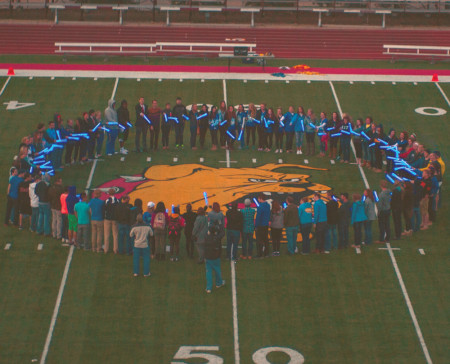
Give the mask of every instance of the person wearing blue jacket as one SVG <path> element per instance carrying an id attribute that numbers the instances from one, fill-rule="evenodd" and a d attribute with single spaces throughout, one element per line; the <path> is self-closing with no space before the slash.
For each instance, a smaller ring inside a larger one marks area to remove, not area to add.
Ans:
<path id="1" fill-rule="evenodd" d="M 237 129 L 237 140 L 240 142 L 239 149 L 246 149 L 244 132 L 247 122 L 247 115 L 248 115 L 244 108 L 243 104 L 240 104 L 236 113 Z"/>
<path id="2" fill-rule="evenodd" d="M 327 228 L 327 211 L 326 206 L 321 197 L 320 193 L 314 193 L 314 222 L 316 233 L 316 246 L 315 253 L 324 253 L 324 252 L 328 255 L 329 251 L 324 251 L 324 249 L 326 232 Z"/>
<path id="3" fill-rule="evenodd" d="M 300 155 L 303 154 L 302 151 L 303 136 L 305 131 L 305 117 L 304 110 L 302 106 L 298 106 L 298 113 L 293 117 L 295 118 L 294 127 L 296 140 L 296 144 L 297 150 L 296 154 Z"/>
<path id="4" fill-rule="evenodd" d="M 43 136 L 44 140 L 45 140 L 46 144 L 45 143 L 46 148 L 50 148 L 53 144 L 55 144 L 57 137 L 55 126 L 55 122 L 53 120 L 48 123 L 48 128 L 45 132 Z M 58 159 L 58 155 L 56 151 L 53 151 L 48 154 L 48 158 L 51 162 L 52 167 L 55 169 L 59 168 L 57 160 Z"/>
<path id="5" fill-rule="evenodd" d="M 275 153 L 282 153 L 283 151 L 283 141 L 284 129 L 284 124 L 281 120 L 283 117 L 282 110 L 283 109 L 279 108 L 277 110 L 277 114 L 275 118 L 274 130 L 276 147 Z"/>
<path id="6" fill-rule="evenodd" d="M 257 258 L 261 258 L 265 257 L 269 255 L 268 233 L 268 229 L 270 218 L 270 205 L 266 202 L 266 198 L 264 194 L 260 194 L 258 197 L 258 203 L 255 221 L 256 236 L 257 248 Z"/>
<path id="7" fill-rule="evenodd" d="M 313 223 L 312 211 L 313 211 L 311 203 L 309 201 L 308 197 L 303 197 L 298 211 L 299 215 L 300 223 L 300 230 L 302 237 L 302 250 L 301 254 L 306 255 L 310 253 L 310 235 Z"/>
<path id="8" fill-rule="evenodd" d="M 354 245 L 351 246 L 355 248 L 361 246 L 362 238 L 362 228 L 364 223 L 367 219 L 367 216 L 365 212 L 365 204 L 362 200 L 360 194 L 354 194 L 353 197 L 352 213 L 351 218 L 351 225 L 353 225 L 354 231 Z"/>
<path id="9" fill-rule="evenodd" d="M 274 126 L 276 117 L 272 108 L 269 108 L 268 111 L 267 115 L 265 119 L 265 127 L 264 131 L 266 135 L 266 147 L 265 151 L 267 152 L 271 151 L 273 143 L 273 138 Z"/>
<path id="10" fill-rule="evenodd" d="M 288 153 L 292 153 L 293 151 L 293 140 L 295 132 L 295 120 L 294 116 L 296 115 L 294 112 L 294 108 L 293 106 L 289 106 L 289 111 L 283 115 L 283 117 L 279 120 L 284 124 L 285 128 L 286 138 L 286 152 Z"/>

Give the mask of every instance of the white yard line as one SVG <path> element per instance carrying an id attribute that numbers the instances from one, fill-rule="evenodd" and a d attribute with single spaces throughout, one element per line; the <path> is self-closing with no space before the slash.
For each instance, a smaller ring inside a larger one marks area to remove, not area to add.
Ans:
<path id="1" fill-rule="evenodd" d="M 450 106 L 450 101 L 449 99 L 441 87 L 438 82 L 435 82 L 436 87 L 437 87 L 444 98 L 449 106 Z M 0 94 L 1 96 L 1 92 Z"/>
<path id="2" fill-rule="evenodd" d="M 386 243 L 387 248 L 390 257 L 402 291 L 405 300 L 411 317 L 418 337 L 427 362 L 429 364 L 433 364 L 429 353 L 416 316 L 411 302 L 399 269 L 392 249 L 390 243 Z"/>
<path id="3" fill-rule="evenodd" d="M 394 255 L 393 250 L 390 245 L 390 243 L 386 243 L 387 248 L 402 291 L 404 297 L 411 317 L 418 337 L 427 362 L 428 364 L 432 364 L 431 358 L 430 356 L 424 339 L 416 316 L 409 297 Z M 332 82 L 328 81 L 332 90 L 339 112 L 342 118 L 343 112 Z M 364 172 L 361 166 L 359 166 L 360 172 L 366 186 L 366 188 L 370 188 Z M 353 152 L 356 159 L 356 154 L 353 142 L 351 144 Z"/>
<path id="4" fill-rule="evenodd" d="M 99 159 L 94 159 L 91 169 L 86 186 L 85 191 L 86 194 L 88 194 L 92 181 L 93 177 L 96 167 L 98 160 Z"/>
<path id="5" fill-rule="evenodd" d="M 9 76 L 5 82 L 1 90 L 0 91 L 0 95 L 1 97 L 8 84 L 11 78 L 11 76 Z"/>
<path id="6" fill-rule="evenodd" d="M 230 259 L 231 273 L 232 295 L 233 317 L 233 328 L 234 344 L 234 348 L 235 364 L 240 364 L 239 334 L 238 323 L 237 300 L 236 278 L 236 274 L 235 261 L 232 259 Z M 223 88 L 224 100 L 227 105 L 227 93 L 226 82 L 223 78 Z M 230 168 L 230 152 L 228 148 L 226 151 L 226 164 L 227 168 Z"/>
<path id="7" fill-rule="evenodd" d="M 112 93 L 111 99 L 114 99 L 117 89 L 119 81 L 119 78 L 117 77 L 116 76 L 115 83 Z"/>
<path id="8" fill-rule="evenodd" d="M 11 243 L 7 243 L 4 248 L 4 250 L 9 250 L 11 247 Z"/>
<path id="9" fill-rule="evenodd" d="M 40 364 L 45 364 L 51 342 L 53 333 L 58 315 L 67 278 L 74 250 L 74 246 L 71 246 L 69 252 L 66 263 L 57 298 L 54 309 L 49 330 L 47 336 L 42 354 L 40 361 Z"/>

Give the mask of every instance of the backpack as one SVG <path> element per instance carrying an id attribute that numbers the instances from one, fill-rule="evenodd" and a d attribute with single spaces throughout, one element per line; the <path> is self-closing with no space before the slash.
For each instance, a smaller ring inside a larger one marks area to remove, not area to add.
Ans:
<path id="1" fill-rule="evenodd" d="M 204 255 L 206 260 L 214 260 L 220 258 L 222 250 L 221 242 L 220 229 L 220 225 L 216 224 L 213 228 L 210 227 L 208 234 L 206 237 L 205 246 L 205 251 Z"/>
<path id="2" fill-rule="evenodd" d="M 158 212 L 155 216 L 153 227 L 155 230 L 162 231 L 164 230 L 166 226 L 166 222 L 165 215 L 163 212 Z"/>
<path id="3" fill-rule="evenodd" d="M 180 219 L 180 217 L 176 217 L 178 218 L 171 218 L 168 225 L 168 235 L 171 236 L 177 236 L 181 230 Z"/>

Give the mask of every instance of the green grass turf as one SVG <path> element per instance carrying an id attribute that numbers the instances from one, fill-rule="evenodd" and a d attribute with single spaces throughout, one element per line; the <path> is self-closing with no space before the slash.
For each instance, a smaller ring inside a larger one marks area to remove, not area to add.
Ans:
<path id="1" fill-rule="evenodd" d="M 241 261 L 236 265 L 241 363 L 250 363 L 252 353 L 263 346 L 286 346 L 300 351 L 309 363 L 422 363 L 424 357 L 387 252 L 372 246 L 364 249 L 360 257 L 352 250 L 334 252 L 329 256 L 290 257 L 286 256 L 251 262 Z M 204 268 L 183 257 L 179 264 L 152 262 L 152 276 L 149 280 L 131 278 L 131 258 L 76 251 L 74 256 L 48 358 L 48 363 L 147 362 L 168 363 L 181 345 L 220 345 L 219 355 L 229 362 L 234 361 L 232 314 L 229 264 L 222 263 L 223 274 L 229 286 L 208 296 L 204 295 Z M 0 250 L 0 292 L 9 292 L 0 299 L 0 362 L 25 362 L 40 357 L 49 325 L 67 254 L 67 250 L 51 239 L 40 239 L 27 231 L 19 232 L 1 227 L 2 242 L 14 241 L 11 251 Z M 448 299 L 448 207 L 444 201 L 436 223 L 431 229 L 392 245 L 402 247 L 395 254 L 434 364 L 443 363 L 449 358 Z M 114 80 L 29 79 L 13 78 L 0 99 L 0 105 L 7 101 L 36 102 L 36 106 L 13 111 L 0 110 L 2 139 L 1 150 L 6 157 L 0 163 L 1 168 L 6 172 L 21 137 L 33 130 L 37 122 L 49 120 L 56 110 L 66 118 L 75 118 L 88 108 L 103 110 L 114 86 Z M 448 107 L 434 84 L 404 84 L 334 83 L 343 110 L 355 117 L 370 115 L 385 125 L 414 131 L 427 146 L 440 149 L 446 161 L 448 157 L 446 117 L 428 117 L 415 114 L 414 109 L 420 106 Z M 229 104 L 267 102 L 269 106 L 287 106 L 292 104 L 330 112 L 337 109 L 328 83 L 293 82 L 287 85 L 279 83 L 228 81 L 227 86 Z M 120 80 L 115 100 L 128 99 L 131 112 L 138 97 L 144 95 L 147 101 L 157 98 L 161 106 L 181 95 L 186 103 L 218 103 L 223 97 L 222 81 L 197 82 Z M 333 187 L 336 191 L 361 192 L 365 185 L 354 165 L 330 165 L 328 159 L 309 157 L 310 165 L 328 169 L 324 171 L 305 170 L 311 181 Z M 117 176 L 140 173 L 149 165 L 144 154 L 130 154 L 123 163 L 117 155 L 98 163 L 92 185 L 96 186 Z M 151 153 L 152 164 L 172 164 L 172 157 L 177 156 L 180 163 L 197 163 L 200 157 L 205 157 L 205 165 L 224 168 L 225 152 L 190 151 L 186 150 Z M 303 163 L 304 157 L 249 151 L 231 151 L 232 167 L 248 167 L 274 163 L 281 157 L 285 163 Z M 64 182 L 76 184 L 79 189 L 85 189 L 89 166 L 71 166 L 62 173 Z M 377 188 L 381 175 L 366 171 L 370 185 Z M 274 363 L 286 362 L 286 355 L 272 354 L 268 357 Z M 132 149 L 135 134 L 133 128 L 127 146 Z M 38 242 L 44 242 L 44 251 L 36 252 Z M 418 255 L 418 248 L 424 248 L 427 256 Z M 7 189 L 5 177 L 0 184 L 0 189 Z M 450 86 L 443 83 L 444 90 L 449 94 Z M 293 168 L 283 168 L 283 172 L 294 172 Z M 185 145 L 189 139 L 185 130 Z"/>
<path id="2" fill-rule="evenodd" d="M 206 62 L 203 58 L 187 57 L 173 57 L 166 59 L 159 57 L 152 57 L 148 58 L 140 57 L 121 57 L 113 56 L 109 57 L 105 60 L 105 56 L 77 56 L 77 55 L 66 57 L 59 55 L 0 55 L 0 63 L 63 63 L 94 64 L 122 64 L 151 65 L 192 65 L 227 66 L 227 60 L 215 58 L 209 58 Z M 449 65 L 445 62 L 439 62 L 432 64 L 428 61 L 422 61 L 418 60 L 410 61 L 400 60 L 393 63 L 388 60 L 334 60 L 312 59 L 283 59 L 278 58 L 266 61 L 268 66 L 293 66 L 299 64 L 306 64 L 312 67 L 326 67 L 373 68 L 406 69 L 410 68 L 417 69 L 447 69 Z M 261 68 L 256 64 L 250 65 L 242 63 L 237 60 L 232 65 Z"/>

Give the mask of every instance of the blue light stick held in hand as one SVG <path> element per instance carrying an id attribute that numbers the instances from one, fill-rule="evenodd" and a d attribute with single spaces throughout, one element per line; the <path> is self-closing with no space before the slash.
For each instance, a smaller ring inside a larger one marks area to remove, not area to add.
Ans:
<path id="1" fill-rule="evenodd" d="M 207 192 L 203 192 L 205 203 L 206 206 L 208 206 L 208 201 Z"/>

